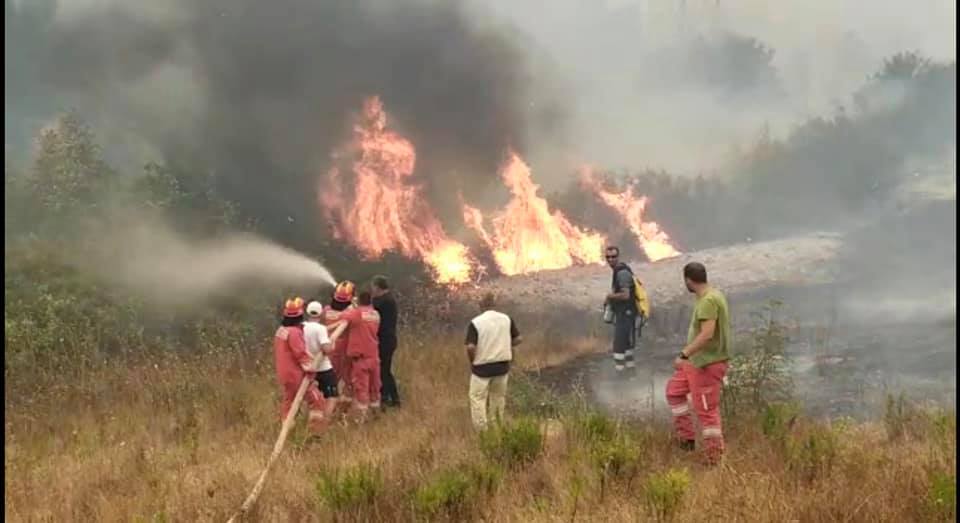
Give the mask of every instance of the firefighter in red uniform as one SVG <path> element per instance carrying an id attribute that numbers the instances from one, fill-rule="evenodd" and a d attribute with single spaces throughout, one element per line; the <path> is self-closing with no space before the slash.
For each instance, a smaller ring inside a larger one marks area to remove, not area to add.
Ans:
<path id="1" fill-rule="evenodd" d="M 372 307 L 372 297 L 370 291 L 366 290 L 359 293 L 357 307 L 345 311 L 340 318 L 348 322 L 347 333 L 347 357 L 350 361 L 352 385 L 356 410 L 362 420 L 366 417 L 369 407 L 379 408 L 380 404 L 381 382 L 379 365 L 378 334 L 380 320 L 379 313 Z"/>
<path id="2" fill-rule="evenodd" d="M 324 307 L 320 320 L 327 328 L 331 332 L 342 319 L 343 312 L 351 308 L 355 286 L 351 281 L 344 280 L 336 286 L 330 304 Z M 332 366 L 337 377 L 343 381 L 340 390 L 344 397 L 340 401 L 347 404 L 353 396 L 350 385 L 350 373 L 349 360 L 346 356 L 347 336 L 344 334 L 337 339 L 334 344 L 334 349 L 330 357 Z"/>
<path id="3" fill-rule="evenodd" d="M 312 368 L 312 358 L 307 349 L 303 331 L 304 311 L 304 301 L 297 297 L 285 302 L 281 327 L 277 329 L 274 339 L 274 350 L 277 378 L 281 388 L 282 399 L 281 410 L 281 422 L 286 418 L 303 379 L 309 376 L 309 385 L 304 398 L 309 407 L 309 427 L 312 432 L 319 432 L 323 429 L 324 413 L 324 400 L 317 386 L 313 373 L 306 370 Z"/>

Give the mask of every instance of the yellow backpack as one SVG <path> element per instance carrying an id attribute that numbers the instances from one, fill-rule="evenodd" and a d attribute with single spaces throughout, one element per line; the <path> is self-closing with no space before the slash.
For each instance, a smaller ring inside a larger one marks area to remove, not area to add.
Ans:
<path id="1" fill-rule="evenodd" d="M 636 308 L 641 313 L 644 318 L 649 318 L 651 310 L 650 300 L 642 283 L 629 266 L 625 264 L 621 264 L 619 267 L 626 270 L 631 274 L 634 284 L 634 299 Z"/>
<path id="2" fill-rule="evenodd" d="M 634 283 L 634 293 L 636 308 L 642 313 L 645 318 L 649 318 L 651 309 L 650 301 L 644 286 L 637 276 L 632 274 Z"/>

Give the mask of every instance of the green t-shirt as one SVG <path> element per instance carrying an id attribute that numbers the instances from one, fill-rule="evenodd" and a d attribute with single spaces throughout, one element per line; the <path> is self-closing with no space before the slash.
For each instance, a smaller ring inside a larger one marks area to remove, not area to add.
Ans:
<path id="1" fill-rule="evenodd" d="M 729 359 L 729 349 L 731 342 L 729 312 L 727 301 L 721 292 L 710 287 L 705 294 L 696 300 L 688 331 L 688 339 L 687 343 L 691 343 L 701 331 L 701 322 L 705 320 L 716 320 L 716 328 L 713 336 L 702 349 L 690 357 L 690 361 L 695 367 L 702 368 L 710 364 Z"/>

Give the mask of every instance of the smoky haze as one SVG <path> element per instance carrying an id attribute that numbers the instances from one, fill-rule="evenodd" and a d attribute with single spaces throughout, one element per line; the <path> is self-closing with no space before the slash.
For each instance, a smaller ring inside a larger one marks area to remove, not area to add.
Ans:
<path id="1" fill-rule="evenodd" d="M 98 221 L 95 227 L 86 228 L 78 237 L 79 248 L 75 255 L 67 258 L 73 264 L 114 287 L 138 296 L 155 307 L 201 306 L 221 298 L 241 298 L 246 291 L 282 286 L 314 292 L 320 287 L 333 287 L 336 283 L 333 275 L 314 259 L 251 234 L 229 234 L 213 239 L 196 239 L 184 235 L 160 218 L 147 218 L 140 212 L 114 215 L 110 226 Z"/>
<path id="2" fill-rule="evenodd" d="M 508 146 L 528 158 L 537 182 L 553 190 L 567 185 L 582 162 L 605 168 L 663 167 L 678 175 L 756 170 L 758 175 L 785 180 L 755 209 L 727 202 L 720 216 L 743 214 L 711 240 L 724 243 L 786 233 L 799 225 L 830 227 L 841 209 L 859 211 L 859 194 L 898 177 L 908 154 L 929 153 L 955 136 L 955 80 L 913 93 L 911 109 L 871 122 L 860 116 L 847 126 L 813 125 L 779 150 L 778 160 L 746 167 L 730 160 L 736 148 L 751 148 L 763 128 L 782 138 L 814 116 L 831 117 L 893 53 L 914 49 L 935 60 L 955 61 L 955 4 L 950 2 L 814 1 L 775 6 L 758 0 L 673 2 L 664 0 L 605 1 L 556 0 L 547 8 L 534 2 L 482 1 L 333 2 L 225 0 L 142 2 L 76 0 L 6 1 L 7 79 L 5 93 L 7 141 L 11 142 L 11 121 L 29 121 L 69 105 L 80 109 L 113 154 L 127 155 L 136 170 L 146 158 L 159 159 L 178 171 L 212 171 L 225 198 L 237 203 L 246 218 L 256 218 L 277 241 L 308 251 L 318 243 L 317 182 L 331 164 L 330 153 L 350 135 L 350 119 L 367 95 L 381 95 L 392 127 L 415 143 L 417 171 L 445 224 L 457 216 L 455 190 L 482 200 L 497 184 L 496 171 Z M 893 81 L 870 91 L 871 111 L 903 105 L 904 91 Z M 687 207 L 672 209 L 655 196 L 649 210 L 668 232 L 690 214 Z M 784 211 L 800 192 L 808 199 Z M 937 75 L 955 78 L 955 64 Z M 704 248 L 699 238 L 680 247 Z"/>
<path id="3" fill-rule="evenodd" d="M 47 86 L 60 104 L 77 107 L 102 133 L 106 141 L 174 163 L 214 171 L 225 196 L 238 202 L 244 212 L 280 229 L 291 217 L 296 224 L 315 224 L 315 186 L 318 176 L 329 167 L 331 150 L 350 136 L 349 118 L 367 96 L 380 95 L 391 118 L 390 124 L 417 145 L 417 173 L 437 196 L 481 187 L 496 179 L 496 169 L 508 147 L 524 150 L 528 133 L 547 136 L 563 119 L 559 106 L 542 99 L 531 113 L 528 71 L 522 50 L 505 37 L 511 30 L 503 26 L 473 23 L 458 2 L 415 1 L 399 3 L 367 0 L 344 2 L 221 0 L 154 2 L 88 2 L 69 0 L 47 6 L 53 20 L 44 19 L 43 4 L 16 4 L 6 1 L 8 44 L 27 50 L 32 62 L 14 71 L 19 78 L 7 90 L 6 106 L 45 103 L 30 99 L 31 87 Z M 285 242 L 309 242 L 305 236 L 293 233 Z"/>
<path id="4" fill-rule="evenodd" d="M 780 137 L 804 119 L 830 113 L 837 105 L 850 105 L 849 97 L 886 58 L 903 51 L 917 51 L 935 60 L 952 61 L 956 58 L 956 2 L 933 0 L 909 3 L 886 0 L 783 2 L 772 3 L 761 0 L 610 0 L 606 1 L 556 0 L 547 10 L 535 2 L 477 1 L 478 12 L 492 11 L 522 28 L 547 69 L 557 74 L 537 76 L 537 89 L 551 90 L 561 80 L 571 103 L 565 143 L 534 141 L 534 166 L 573 159 L 614 168 L 656 167 L 679 173 L 715 172 L 736 146 L 750 146 L 764 126 Z M 749 48 L 750 40 L 763 45 L 769 56 Z"/>

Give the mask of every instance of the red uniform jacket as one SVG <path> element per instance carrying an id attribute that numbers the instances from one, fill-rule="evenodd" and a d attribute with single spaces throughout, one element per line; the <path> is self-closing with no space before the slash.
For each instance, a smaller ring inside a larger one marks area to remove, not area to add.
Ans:
<path id="1" fill-rule="evenodd" d="M 305 373 L 302 367 L 311 365 L 312 358 L 306 348 L 302 325 L 290 327 L 280 326 L 275 334 L 274 343 L 275 363 L 278 380 L 282 383 L 300 383 Z"/>
<path id="2" fill-rule="evenodd" d="M 347 333 L 347 356 L 355 358 L 378 358 L 378 332 L 380 320 L 379 314 L 373 307 L 368 305 L 345 311 L 340 317 L 348 322 Z"/>

